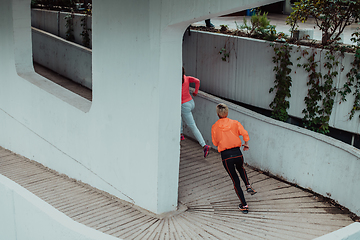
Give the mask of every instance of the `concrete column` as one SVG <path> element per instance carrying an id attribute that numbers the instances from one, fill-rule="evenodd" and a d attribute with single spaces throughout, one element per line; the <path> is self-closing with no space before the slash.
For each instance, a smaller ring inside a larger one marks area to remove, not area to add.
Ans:
<path id="1" fill-rule="evenodd" d="M 106 0 L 93 2 L 93 23 L 92 27 L 93 41 L 93 99 L 91 103 L 34 73 L 32 65 L 30 18 L 30 0 L 2 0 L 0 12 L 0 64 L 1 79 L 0 110 L 0 123 L 0 145 L 45 165 L 71 177 L 82 181 L 150 211 L 159 214 L 175 210 L 177 206 L 179 159 L 181 68 L 182 37 L 186 28 L 190 23 L 274 2 L 277 0 L 202 0 L 190 1 L 132 0 Z"/>

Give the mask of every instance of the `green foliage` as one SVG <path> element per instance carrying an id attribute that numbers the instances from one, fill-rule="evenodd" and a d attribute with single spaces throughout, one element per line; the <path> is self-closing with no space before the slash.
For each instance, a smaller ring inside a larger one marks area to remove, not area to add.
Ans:
<path id="1" fill-rule="evenodd" d="M 343 56 L 341 52 L 331 49 L 325 53 L 325 63 L 321 66 L 319 66 L 320 61 L 315 61 L 317 53 L 316 49 L 313 49 L 311 54 L 305 50 L 303 52 L 303 57 L 307 56 L 307 62 L 302 65 L 303 69 L 308 72 L 308 77 L 307 86 L 309 86 L 308 93 L 304 100 L 306 106 L 302 113 L 304 113 L 303 122 L 305 128 L 324 134 L 329 133 L 329 122 L 333 107 L 336 94 L 336 89 L 334 86 L 334 80 L 339 74 L 337 70 L 338 68 L 339 62 L 338 58 Z M 323 66 L 324 70 L 324 74 L 320 73 Z"/>
<path id="2" fill-rule="evenodd" d="M 352 38 L 350 39 L 357 45 L 353 45 L 352 48 L 354 49 L 355 53 L 353 62 L 351 63 L 352 67 L 348 73 L 346 74 L 347 80 L 343 87 L 339 92 L 341 96 L 341 101 L 346 101 L 346 96 L 354 90 L 353 94 L 355 98 L 354 101 L 352 108 L 349 114 L 349 118 L 350 120 L 354 117 L 355 113 L 355 112 L 360 110 L 360 55 L 360 34 L 359 29 L 358 27 L 357 31 L 352 34 Z"/>
<path id="3" fill-rule="evenodd" d="M 230 52 L 227 52 L 226 48 L 222 48 L 219 52 L 220 56 L 222 54 L 221 60 L 222 59 L 224 61 L 228 61 L 230 54 Z"/>
<path id="4" fill-rule="evenodd" d="M 82 33 L 80 34 L 82 37 L 82 42 L 84 46 L 90 48 L 90 36 L 89 31 L 91 31 L 91 29 L 87 27 L 87 25 L 88 15 L 86 15 L 82 18 L 81 19 L 81 25 L 83 29 Z"/>
<path id="5" fill-rule="evenodd" d="M 75 38 L 74 34 L 74 30 L 73 23 L 74 13 L 71 13 L 67 14 L 65 18 L 66 22 L 65 27 L 67 28 L 66 35 L 66 40 L 74 42 Z"/>
<path id="6" fill-rule="evenodd" d="M 31 0 L 31 7 L 35 7 L 38 3 L 38 0 Z"/>
<path id="7" fill-rule="evenodd" d="M 273 58 L 273 62 L 276 64 L 273 70 L 276 74 L 275 75 L 275 86 L 269 90 L 269 93 L 276 91 L 274 99 L 269 106 L 273 110 L 272 117 L 276 119 L 284 122 L 288 119 L 288 115 L 287 110 L 290 106 L 289 101 L 286 99 L 291 97 L 290 88 L 292 84 L 292 80 L 290 76 L 291 70 L 290 66 L 294 65 L 293 64 L 290 59 L 291 55 L 290 53 L 292 48 L 288 43 L 284 43 L 279 45 L 271 44 L 274 50 L 275 55 Z"/>
<path id="8" fill-rule="evenodd" d="M 220 25 L 221 28 L 220 31 L 224 31 L 223 32 L 228 30 L 228 25 Z"/>
<path id="9" fill-rule="evenodd" d="M 243 22 L 245 23 L 239 27 L 241 30 L 245 31 L 248 36 L 252 36 L 260 38 L 266 40 L 272 41 L 276 39 L 277 39 L 276 31 L 274 25 L 270 25 L 270 21 L 267 18 L 267 13 L 265 13 L 261 14 L 261 10 L 255 14 L 251 16 L 251 26 L 249 25 L 248 24 L 246 19 L 245 16 Z"/>
<path id="10" fill-rule="evenodd" d="M 221 56 L 222 61 L 229 62 L 230 53 L 233 52 L 235 56 L 235 58 L 237 58 L 237 54 L 236 54 L 234 38 L 228 37 L 227 37 L 224 45 L 219 52 L 219 53 Z"/>
<path id="11" fill-rule="evenodd" d="M 336 42 L 346 26 L 359 21 L 360 17 L 360 1 L 344 0 L 302 0 L 295 3 L 295 8 L 294 6 L 293 11 L 288 18 L 287 24 L 291 25 L 291 31 L 295 30 L 297 26 L 297 22 L 306 22 L 309 16 L 312 16 L 317 26 L 323 33 L 322 39 L 322 43 L 324 46 Z"/>

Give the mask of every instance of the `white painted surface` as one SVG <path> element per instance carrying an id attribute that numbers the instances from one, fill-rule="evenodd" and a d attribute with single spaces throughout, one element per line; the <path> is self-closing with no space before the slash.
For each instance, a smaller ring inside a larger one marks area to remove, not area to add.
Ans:
<path id="1" fill-rule="evenodd" d="M 286 14 L 292 14 L 290 13 L 294 10 L 292 9 L 295 5 L 290 3 L 292 2 L 289 0 L 285 0 L 284 3 L 283 10 L 285 15 Z"/>
<path id="2" fill-rule="evenodd" d="M 356 240 L 360 239 L 360 224 L 359 222 L 355 222 L 355 223 L 331 233 L 325 235 L 315 239 L 316 240 Z"/>
<path id="3" fill-rule="evenodd" d="M 341 205 L 346 207 L 356 214 L 360 215 L 360 191 L 359 187 L 360 179 L 358 172 L 360 168 L 360 151 L 357 149 L 336 139 L 266 117 L 239 106 L 229 103 L 205 93 L 201 92 L 194 98 L 196 106 L 193 112 L 195 120 L 206 142 L 212 146 L 211 137 L 211 127 L 218 119 L 215 109 L 217 104 L 224 101 L 229 107 L 229 118 L 235 119 L 240 121 L 249 134 L 250 138 L 249 145 L 251 150 L 243 152 L 245 160 L 248 164 L 261 170 L 269 172 L 301 187 L 313 190 L 315 192 L 335 200 Z M 185 133 L 191 136 L 187 129 Z"/>
<path id="4" fill-rule="evenodd" d="M 55 35 L 59 36 L 59 24 L 60 12 L 58 11 L 54 11 L 42 9 L 31 9 L 31 26 L 37 28 Z"/>
<path id="5" fill-rule="evenodd" d="M 61 173 L 82 181 L 155 213 L 162 213 L 175 210 L 177 206 L 179 159 L 181 68 L 182 36 L 189 23 L 277 1 L 274 0 L 218 0 L 176 1 L 140 0 L 130 1 L 106 0 L 93 2 L 92 32 L 93 36 L 93 99 L 92 104 L 76 95 L 68 92 L 34 73 L 32 62 L 30 16 L 30 0 L 2 0 L 0 11 L 0 74 L 0 145 L 26 157 L 37 161 Z"/>
<path id="6" fill-rule="evenodd" d="M 222 97 L 265 109 L 270 109 L 269 105 L 273 100 L 275 93 L 269 93 L 269 89 L 274 86 L 275 74 L 273 70 L 275 64 L 272 62 L 274 54 L 273 49 L 268 41 L 259 40 L 240 37 L 227 36 L 222 34 L 211 33 L 196 31 L 192 31 L 190 36 L 187 34 L 184 35 L 183 53 L 184 57 L 183 61 L 188 75 L 195 76 L 201 80 L 200 90 Z M 308 73 L 301 67 L 296 66 L 299 63 L 305 63 L 305 57 L 297 60 L 303 49 L 307 49 L 310 53 L 313 51 L 306 47 L 293 46 L 291 57 L 293 63 L 291 75 L 292 81 L 290 104 L 288 111 L 289 115 L 294 117 L 303 118 L 302 112 L 305 107 L 304 99 L 307 94 L 308 87 L 306 84 L 308 80 Z M 341 95 L 337 94 L 329 124 L 332 127 L 346 131 L 356 133 L 360 133 L 360 128 L 359 113 L 356 113 L 352 121 L 348 120 L 349 114 L 352 108 L 354 97 L 351 93 L 347 97 L 347 101 L 339 104 Z M 346 74 L 350 71 L 353 54 L 345 53 L 345 57 L 341 58 L 337 56 L 340 63 L 337 69 L 339 75 L 334 78 L 334 86 L 341 88 L 347 80 Z M 317 49 L 316 59 L 323 75 L 328 71 L 323 66 L 325 62 L 326 51 Z M 218 52 L 224 47 L 230 54 L 228 61 L 222 61 L 222 55 Z M 343 65 L 345 70 L 340 71 Z"/>
<path id="7" fill-rule="evenodd" d="M 298 32 L 298 38 L 296 38 L 301 40 L 304 39 L 314 39 L 314 29 L 299 29 L 297 30 Z"/>
<path id="8" fill-rule="evenodd" d="M 32 29 L 32 44 L 34 61 L 54 71 L 59 74 L 68 78 L 90 89 L 92 88 L 92 54 L 91 50 L 82 46 L 65 40 L 52 34 L 33 28 Z"/>
<path id="9" fill-rule="evenodd" d="M 13 240 L 11 239 L 22 240 L 46 240 L 50 239 L 55 240 L 114 240 L 119 239 L 88 227 L 73 220 L 22 187 L 2 175 L 0 175 L 0 233 L 0 239 Z"/>

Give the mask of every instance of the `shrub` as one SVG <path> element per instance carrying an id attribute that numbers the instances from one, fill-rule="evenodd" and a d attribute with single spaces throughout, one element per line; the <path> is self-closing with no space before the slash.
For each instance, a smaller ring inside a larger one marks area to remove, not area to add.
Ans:
<path id="1" fill-rule="evenodd" d="M 343 31 L 346 26 L 350 25 L 359 21 L 360 17 L 360 1 L 344 0 L 302 0 L 298 2 L 295 2 L 295 6 L 293 9 L 293 11 L 288 18 L 287 23 L 291 25 L 293 31 L 299 21 L 303 22 L 307 21 L 309 16 L 313 17 L 318 28 L 323 32 L 322 39 L 322 45 L 329 45 L 338 40 L 340 35 Z"/>

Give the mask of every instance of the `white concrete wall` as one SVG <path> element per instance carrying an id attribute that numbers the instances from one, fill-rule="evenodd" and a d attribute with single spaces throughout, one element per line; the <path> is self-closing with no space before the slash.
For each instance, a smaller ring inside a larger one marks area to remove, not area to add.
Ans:
<path id="1" fill-rule="evenodd" d="M 274 0 L 200 0 L 184 1 L 136 0 L 132 1 L 120 0 L 93 1 L 93 47 L 92 71 L 93 75 L 93 99 L 92 103 L 60 87 L 35 73 L 32 66 L 30 0 L 2 0 L 0 11 L 0 85 L 0 145 L 26 157 L 37 161 L 59 172 L 84 182 L 155 213 L 162 213 L 175 210 L 177 206 L 180 141 L 180 111 L 182 36 L 189 23 L 274 2 Z"/>
<path id="2" fill-rule="evenodd" d="M 284 14 L 291 14 L 292 10 L 293 12 L 292 7 L 294 7 L 293 3 L 292 5 L 290 1 L 291 0 L 285 0 L 284 6 L 283 8 Z"/>
<path id="3" fill-rule="evenodd" d="M 69 13 L 48 10 L 38 9 L 31 9 L 31 26 L 50 33 L 65 39 L 67 30 L 66 25 L 66 17 Z M 74 31 L 73 33 L 75 38 L 74 42 L 82 45 L 83 38 L 81 34 L 83 30 L 81 19 L 86 15 L 84 14 L 77 14 L 73 13 L 73 25 Z M 92 16 L 87 16 L 87 28 L 92 29 Z M 90 43 L 90 49 L 92 46 L 92 33 L 93 32 L 89 31 Z"/>
<path id="4" fill-rule="evenodd" d="M 55 35 L 59 36 L 60 30 L 60 12 L 56 11 L 37 9 L 31 9 L 31 26 L 45 31 Z"/>
<path id="5" fill-rule="evenodd" d="M 88 227 L 73 220 L 64 214 L 58 211 L 48 204 L 33 194 L 7 178 L 2 175 L 0 175 L 0 233 L 0 239 L 7 240 L 49 240 L 47 239 L 56 240 L 119 240 L 119 238 L 114 237 Z"/>
<path id="6" fill-rule="evenodd" d="M 59 74 L 68 78 L 90 89 L 92 88 L 92 53 L 91 49 L 86 48 L 74 43 L 65 40 L 57 36 L 38 29 L 32 28 L 32 43 L 33 57 L 34 61 L 54 71 Z"/>
<path id="7" fill-rule="evenodd" d="M 317 238 L 313 240 L 356 240 L 360 239 L 360 223 L 358 222 L 354 222 L 356 223 L 351 224 L 348 226 L 333 232 Z"/>
<path id="8" fill-rule="evenodd" d="M 273 100 L 275 93 L 269 93 L 269 89 L 274 86 L 275 74 L 273 70 L 275 64 L 271 61 L 274 54 L 273 48 L 270 46 L 270 42 L 266 41 L 197 31 L 192 31 L 191 35 L 184 34 L 183 60 L 187 74 L 198 77 L 201 81 L 200 89 L 209 93 L 265 109 L 270 109 L 269 105 Z M 311 52 L 308 47 L 302 47 L 294 46 L 290 57 L 293 64 L 290 76 L 292 77 L 291 98 L 289 98 L 290 106 L 288 110 L 289 115 L 294 117 L 303 118 L 302 111 L 305 107 L 304 99 L 307 94 L 308 87 L 306 84 L 308 80 L 308 73 L 302 68 L 297 66 L 298 63 L 305 63 L 304 56 L 299 62 L 297 59 L 304 48 Z M 356 133 L 360 133 L 360 128 L 359 113 L 356 113 L 352 121 L 348 120 L 349 114 L 352 108 L 354 97 L 351 93 L 347 97 L 347 101 L 339 104 L 341 95 L 337 94 L 329 124 L 332 127 L 346 131 Z M 334 80 L 334 86 L 341 88 L 347 80 L 346 75 L 351 67 L 351 63 L 354 57 L 353 54 L 345 53 L 345 58 L 339 58 L 340 62 L 337 70 L 339 74 Z M 326 50 L 317 50 L 316 60 L 320 61 L 318 65 L 323 67 Z M 222 61 L 220 53 L 221 48 L 226 48 L 230 53 L 230 57 L 228 61 Z M 325 74 L 326 68 L 321 68 L 322 74 Z M 343 65 L 345 70 L 340 70 Z"/>
<path id="9" fill-rule="evenodd" d="M 248 164 L 261 170 L 269 172 L 274 175 L 305 188 L 310 189 L 317 193 L 335 200 L 340 204 L 356 214 L 360 215 L 360 175 L 357 173 L 360 168 L 360 151 L 356 148 L 330 137 L 289 124 L 269 118 L 244 108 L 222 100 L 209 94 L 204 93 L 200 91 L 194 99 L 196 106 L 193 112 L 195 120 L 206 142 L 215 148 L 212 144 L 211 139 L 211 127 L 218 119 L 215 109 L 218 103 L 223 102 L 229 106 L 229 116 L 227 117 L 240 121 L 249 134 L 250 138 L 249 145 L 251 150 L 243 152 L 245 160 Z M 187 129 L 186 134 L 191 135 Z"/>

